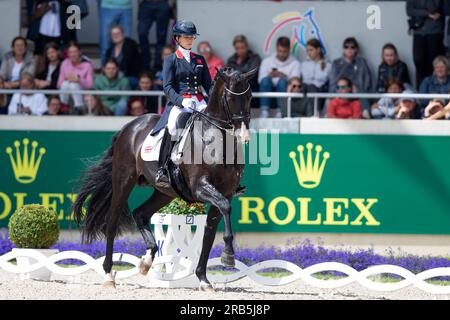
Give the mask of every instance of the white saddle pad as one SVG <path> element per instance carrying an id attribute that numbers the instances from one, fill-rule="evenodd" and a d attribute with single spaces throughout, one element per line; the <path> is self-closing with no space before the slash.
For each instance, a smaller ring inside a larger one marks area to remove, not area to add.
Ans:
<path id="1" fill-rule="evenodd" d="M 164 130 L 160 130 L 158 134 L 154 136 L 150 134 L 148 135 L 143 144 L 141 150 L 141 156 L 144 161 L 158 161 L 159 159 L 159 155 L 161 146 L 161 142 L 164 134 Z"/>
<path id="2" fill-rule="evenodd" d="M 156 136 L 148 135 L 143 144 L 141 150 L 141 156 L 144 161 L 159 161 L 159 157 L 162 141 L 164 134 L 165 130 L 161 130 Z M 179 143 L 176 144 L 173 149 L 171 155 L 171 159 L 174 163 L 179 164 L 181 160 L 189 132 L 187 128 L 182 132 L 182 137 Z"/>

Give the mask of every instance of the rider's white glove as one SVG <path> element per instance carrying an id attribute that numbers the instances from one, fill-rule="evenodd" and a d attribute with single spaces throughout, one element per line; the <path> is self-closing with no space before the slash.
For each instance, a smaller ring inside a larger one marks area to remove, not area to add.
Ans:
<path id="1" fill-rule="evenodd" d="M 184 98 L 182 102 L 182 106 L 186 108 L 192 108 L 192 103 L 193 105 L 194 100 L 190 98 Z"/>

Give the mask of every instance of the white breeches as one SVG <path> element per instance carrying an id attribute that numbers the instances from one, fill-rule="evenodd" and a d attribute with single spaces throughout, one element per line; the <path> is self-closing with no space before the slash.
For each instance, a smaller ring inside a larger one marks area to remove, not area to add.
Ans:
<path id="1" fill-rule="evenodd" d="M 169 115 L 168 124 L 168 128 L 169 132 L 172 136 L 175 135 L 176 131 L 176 122 L 179 115 L 183 112 L 188 112 L 192 113 L 193 112 L 191 109 L 183 107 L 174 106 L 171 110 Z M 193 104 L 194 109 L 197 111 L 203 111 L 207 106 L 206 102 L 203 98 L 200 102 L 196 96 L 192 96 L 193 101 L 194 100 L 195 104 Z"/>

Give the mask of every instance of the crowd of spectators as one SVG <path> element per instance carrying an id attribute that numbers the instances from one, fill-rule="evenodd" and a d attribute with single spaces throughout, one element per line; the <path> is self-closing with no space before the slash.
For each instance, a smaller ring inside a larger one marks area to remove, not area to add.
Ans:
<path id="1" fill-rule="evenodd" d="M 71 4 L 81 4 L 83 17 L 88 14 L 83 0 L 30 0 L 28 38 L 17 37 L 11 41 L 11 50 L 2 56 L 0 71 L 0 88 L 13 89 L 60 89 L 63 93 L 58 96 L 46 96 L 42 94 L 28 94 L 0 95 L 0 114 L 60 115 L 65 114 L 124 115 L 138 116 L 147 113 L 158 113 L 158 100 L 157 96 L 85 95 L 78 93 L 83 90 L 115 91 L 132 90 L 145 92 L 162 90 L 162 61 L 176 49 L 172 41 L 167 41 L 167 32 L 170 22 L 174 17 L 173 10 L 167 0 L 141 0 L 138 9 L 138 27 L 139 43 L 131 38 L 132 12 L 132 0 L 98 0 L 100 33 L 101 70 L 95 70 L 91 59 L 83 54 L 82 49 L 77 42 L 76 30 L 66 28 L 66 7 Z M 215 52 L 211 43 L 205 40 L 198 43 L 197 52 L 205 57 L 212 79 L 216 73 L 216 68 L 230 67 L 245 73 L 258 67 L 258 74 L 250 83 L 253 92 L 281 92 L 302 93 L 304 97 L 291 99 L 291 117 L 309 117 L 314 115 L 314 103 L 306 94 L 313 92 L 348 93 L 450 93 L 450 63 L 445 55 L 444 38 L 445 17 L 450 13 L 449 2 L 442 0 L 425 1 L 419 0 L 409 0 L 406 7 L 413 39 L 413 54 L 416 71 L 415 86 L 411 80 L 408 65 L 402 61 L 394 44 L 386 43 L 380 50 L 381 61 L 375 77 L 372 73 L 366 60 L 360 52 L 360 46 L 355 36 L 343 39 L 341 56 L 331 61 L 325 54 L 321 42 L 313 37 L 306 42 L 306 58 L 301 62 L 293 55 L 289 38 L 282 36 L 277 39 L 274 53 L 263 59 L 251 49 L 245 35 L 236 35 L 231 43 L 235 52 L 224 60 Z M 383 98 L 378 100 L 364 99 L 333 98 L 318 100 L 318 116 L 331 118 L 414 119 L 426 118 L 449 109 L 446 101 Z M 260 117 L 268 117 L 272 108 L 274 117 L 286 117 L 288 113 L 287 99 L 261 98 L 252 100 L 252 108 L 260 108 Z M 156 42 L 153 58 L 150 54 L 149 29 L 156 22 Z M 29 50 L 30 43 L 34 44 L 34 51 Z M 450 118 L 450 113 L 446 113 L 442 118 Z"/>

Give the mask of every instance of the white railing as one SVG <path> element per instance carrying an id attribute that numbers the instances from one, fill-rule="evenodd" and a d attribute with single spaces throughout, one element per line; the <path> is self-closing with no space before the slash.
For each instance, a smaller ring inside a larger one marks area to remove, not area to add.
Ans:
<path id="1" fill-rule="evenodd" d="M 395 94 L 365 93 L 349 93 L 345 94 L 337 93 L 318 93 L 314 92 L 300 93 L 294 93 L 284 92 L 280 93 L 276 92 L 253 92 L 252 95 L 256 98 L 287 98 L 287 117 L 291 118 L 292 100 L 294 98 L 309 98 L 314 99 L 314 117 L 319 117 L 318 104 L 319 99 L 342 98 L 380 99 L 384 97 L 391 98 L 410 98 L 420 100 L 437 99 L 450 100 L 450 94 L 422 94 L 418 93 L 404 94 L 403 93 Z M 38 90 L 0 89 L 0 94 L 11 94 L 18 93 L 27 94 L 40 93 L 48 95 L 71 94 L 121 96 L 158 96 L 158 113 L 161 113 L 163 101 L 165 95 L 163 91 L 108 91 L 86 90 L 73 90 L 69 91 L 55 90 Z M 89 114 L 91 114 L 92 107 L 89 104 Z"/>
<path id="2" fill-rule="evenodd" d="M 357 283 L 371 290 L 378 291 L 394 291 L 412 285 L 431 294 L 450 294 L 450 285 L 443 286 L 427 283 L 426 280 L 437 277 L 450 276 L 450 267 L 435 268 L 416 274 L 399 266 L 389 265 L 379 265 L 370 267 L 362 271 L 358 271 L 347 265 L 335 262 L 320 263 L 303 269 L 293 263 L 281 260 L 269 260 L 248 266 L 237 260 L 235 268 L 239 271 L 229 274 L 224 274 L 208 272 L 208 278 L 214 283 L 227 283 L 236 281 L 246 277 L 261 285 L 274 286 L 281 286 L 291 283 L 300 279 L 314 287 L 331 289 L 349 285 L 353 283 Z M 29 273 L 44 267 L 56 274 L 66 276 L 76 276 L 92 269 L 103 277 L 104 273 L 102 266 L 104 257 L 95 259 L 84 253 L 77 251 L 67 251 L 58 253 L 48 257 L 36 250 L 29 250 L 25 253 L 14 250 L 0 257 L 0 268 L 12 273 L 18 274 Z M 139 268 L 140 258 L 126 253 L 114 253 L 113 262 L 124 262 L 135 266 L 128 270 L 116 271 L 115 279 L 123 279 L 139 274 Z M 278 278 L 274 278 L 258 275 L 258 271 L 270 268 L 284 269 L 292 274 Z M 403 279 L 393 283 L 384 283 L 371 280 L 367 277 L 376 276 L 383 274 L 399 275 Z M 326 280 L 316 278 L 311 275 L 322 272 L 340 272 L 346 274 L 345 278 Z M 82 261 L 86 265 L 68 268 L 59 266 L 56 262 L 71 259 Z M 26 266 L 19 266 L 9 261 L 25 255 L 35 260 L 35 262 Z M 220 258 L 213 258 L 208 261 L 208 268 L 221 266 Z M 168 263 L 172 260 L 167 256 L 159 262 L 156 259 L 151 271 L 159 264 Z M 192 275 L 196 265 L 192 265 L 184 274 L 186 278 Z M 160 276 L 153 279 L 159 281 L 172 281 Z M 151 276 L 159 274 L 150 272 L 149 282 L 152 282 Z"/>

